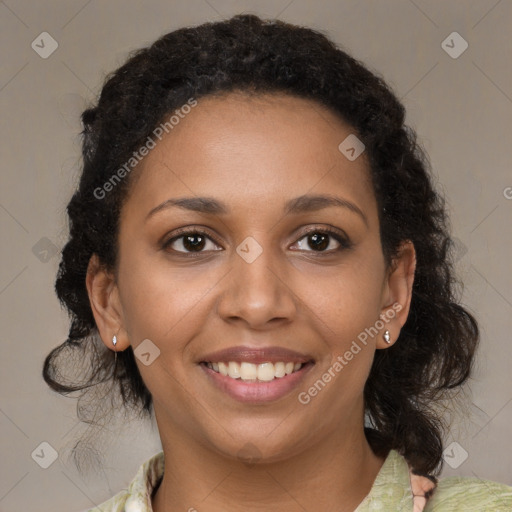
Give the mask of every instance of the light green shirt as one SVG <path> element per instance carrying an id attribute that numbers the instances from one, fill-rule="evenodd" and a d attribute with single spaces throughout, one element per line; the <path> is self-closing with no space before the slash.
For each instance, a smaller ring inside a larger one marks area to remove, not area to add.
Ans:
<path id="1" fill-rule="evenodd" d="M 424 508 L 422 512 L 512 512 L 512 487 L 501 483 L 470 477 L 450 477 L 439 480 L 432 496 Z M 369 493 L 359 505 L 354 512 L 415 512 L 422 507 L 414 509 L 413 494 L 411 486 L 410 471 L 406 461 L 397 451 L 391 449 L 377 476 Z M 135 477 L 126 488 L 104 503 L 84 512 L 152 512 L 151 499 L 152 493 L 159 484 L 164 472 L 164 455 L 162 451 L 153 456 L 141 465 Z M 420 498 L 422 504 L 426 503 L 424 498 Z"/>

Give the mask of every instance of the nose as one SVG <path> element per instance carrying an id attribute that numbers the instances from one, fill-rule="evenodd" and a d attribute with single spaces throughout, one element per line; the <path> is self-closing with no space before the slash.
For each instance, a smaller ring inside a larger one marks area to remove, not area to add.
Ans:
<path id="1" fill-rule="evenodd" d="M 244 323 L 252 329 L 263 329 L 278 322 L 286 323 L 292 321 L 297 311 L 298 296 L 294 291 L 285 259 L 280 259 L 273 250 L 260 244 L 262 252 L 253 260 L 234 252 L 231 264 L 231 270 L 224 281 L 224 286 L 217 305 L 218 314 L 226 321 Z"/>

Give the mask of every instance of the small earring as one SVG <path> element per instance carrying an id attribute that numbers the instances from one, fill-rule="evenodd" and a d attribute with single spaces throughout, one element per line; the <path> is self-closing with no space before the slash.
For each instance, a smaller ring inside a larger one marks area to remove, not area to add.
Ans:
<path id="1" fill-rule="evenodd" d="M 390 336 L 390 334 L 388 330 L 387 330 L 383 333 L 383 337 L 386 343 L 389 344 L 391 343 Z"/>
<path id="2" fill-rule="evenodd" d="M 113 350 L 114 354 L 114 369 L 113 371 L 114 381 L 116 377 L 117 365 L 117 355 L 118 351 L 114 348 Z M 117 334 L 119 333 L 116 333 L 112 338 L 112 343 L 114 346 L 115 347 L 117 343 Z"/>

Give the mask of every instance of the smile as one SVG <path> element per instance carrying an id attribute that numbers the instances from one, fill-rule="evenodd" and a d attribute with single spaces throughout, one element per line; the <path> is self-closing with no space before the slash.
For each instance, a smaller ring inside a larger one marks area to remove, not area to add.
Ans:
<path id="1" fill-rule="evenodd" d="M 304 363 L 282 362 L 265 362 L 257 364 L 245 362 L 211 362 L 203 361 L 198 366 L 202 369 L 213 389 L 219 391 L 237 401 L 255 405 L 258 404 L 262 405 L 269 402 L 275 401 L 288 395 L 299 388 L 308 371 L 314 366 L 315 362 L 309 361 Z"/>
<path id="2" fill-rule="evenodd" d="M 232 379 L 240 379 L 246 382 L 256 382 L 260 381 L 267 382 L 284 377 L 298 371 L 302 368 L 303 363 L 283 362 L 266 362 L 259 364 L 255 364 L 247 362 L 240 363 L 231 361 L 227 363 L 223 362 L 206 362 L 207 367 L 224 376 L 228 376 Z"/>

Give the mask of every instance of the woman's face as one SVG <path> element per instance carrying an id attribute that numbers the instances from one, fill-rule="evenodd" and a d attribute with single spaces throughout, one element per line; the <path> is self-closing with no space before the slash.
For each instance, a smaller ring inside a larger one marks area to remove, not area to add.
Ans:
<path id="1" fill-rule="evenodd" d="M 408 309 L 410 281 L 403 274 L 395 279 L 386 272 L 380 241 L 377 209 L 365 153 L 353 160 L 351 150 L 343 152 L 337 147 L 354 131 L 326 108 L 308 100 L 277 94 L 250 98 L 234 93 L 219 97 L 203 97 L 149 153 L 134 172 L 138 173 L 121 212 L 118 275 L 110 299 L 120 323 L 111 333 L 102 325 L 100 332 L 107 345 L 118 328 L 121 349 L 132 344 L 143 380 L 151 393 L 162 437 L 178 433 L 225 455 L 238 456 L 249 446 L 268 459 L 286 457 L 340 429 L 363 428 L 363 391 L 376 348 L 387 348 L 381 334 L 388 328 L 395 341 Z M 386 311 L 388 320 L 378 334 L 365 335 Z M 299 371 L 286 375 L 288 363 L 307 362 Z M 256 381 L 236 379 L 238 366 L 246 379 L 260 376 Z M 212 352 L 234 348 L 234 353 L 212 356 Z M 227 363 L 229 375 L 223 375 L 217 363 Z M 404 309 L 399 314 L 392 308 L 398 304 Z M 185 227 L 188 235 L 178 232 Z"/>

